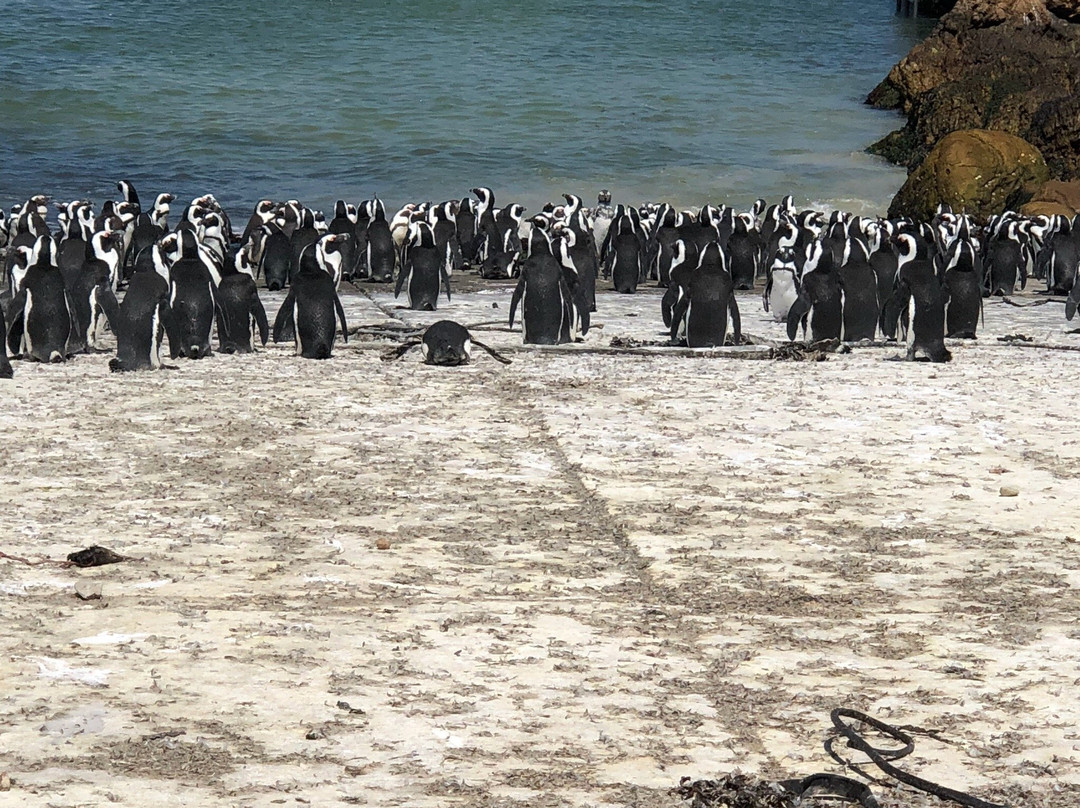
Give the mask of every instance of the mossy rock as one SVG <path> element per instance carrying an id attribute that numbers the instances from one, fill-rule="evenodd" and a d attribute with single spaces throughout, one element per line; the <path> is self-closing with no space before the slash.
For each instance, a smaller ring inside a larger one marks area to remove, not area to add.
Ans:
<path id="1" fill-rule="evenodd" d="M 912 173 L 894 198 L 889 210 L 889 217 L 910 217 L 921 222 L 932 218 L 939 205 L 949 205 L 956 212 L 964 211 L 982 220 L 1025 202 L 1049 179 L 1049 170 L 1039 150 L 1019 137 L 1004 132 L 976 129 L 954 132 L 941 139 L 918 168 Z"/>
<path id="2" fill-rule="evenodd" d="M 1080 212 L 1080 181 L 1063 182 L 1051 180 L 1035 193 L 1032 199 L 1021 208 L 1021 213 L 1031 216 L 1042 215 L 1063 215 L 1071 217 Z"/>

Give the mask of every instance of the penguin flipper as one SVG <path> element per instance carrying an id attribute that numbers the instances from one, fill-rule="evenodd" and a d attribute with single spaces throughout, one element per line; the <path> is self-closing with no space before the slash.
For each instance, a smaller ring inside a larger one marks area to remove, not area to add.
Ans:
<path id="1" fill-rule="evenodd" d="M 892 340 L 896 339 L 897 324 L 902 315 L 906 314 L 911 294 L 910 289 L 906 281 L 898 278 L 897 285 L 882 311 L 881 320 L 881 329 L 886 338 Z"/>
<path id="2" fill-rule="evenodd" d="M 787 317 L 787 333 L 790 341 L 794 341 L 798 332 L 798 328 L 800 323 L 811 308 L 811 304 L 809 298 L 801 291 L 789 310 Z"/>
<path id="3" fill-rule="evenodd" d="M 96 300 L 97 304 L 102 310 L 111 331 L 116 335 L 118 327 L 120 313 L 118 303 L 112 289 L 106 284 L 100 284 L 97 289 Z"/>
<path id="4" fill-rule="evenodd" d="M 763 304 L 765 313 L 770 311 L 769 296 L 771 292 L 772 284 L 772 277 L 771 273 L 768 273 L 764 290 L 763 291 Z"/>
<path id="5" fill-rule="evenodd" d="M 471 340 L 473 345 L 479 347 L 484 350 L 500 363 L 507 364 L 511 364 L 512 360 L 500 354 L 487 345 L 474 339 Z"/>
<path id="6" fill-rule="evenodd" d="M 452 301 L 451 300 L 450 277 L 449 271 L 448 273 L 446 266 L 442 266 L 440 270 L 444 287 L 448 302 Z"/>
<path id="7" fill-rule="evenodd" d="M 382 361 L 392 361 L 402 358 L 407 352 L 421 344 L 421 340 L 416 339 L 405 342 L 401 345 L 382 353 L 380 357 Z"/>
<path id="8" fill-rule="evenodd" d="M 512 296 L 509 315 L 509 327 L 512 331 L 513 328 L 516 310 L 523 297 L 525 285 L 525 275 L 521 274 Z"/>
<path id="9" fill-rule="evenodd" d="M 395 287 L 395 291 L 394 293 L 395 299 L 398 297 L 406 279 L 411 272 L 411 269 L 406 269 L 406 264 L 402 263 L 402 268 L 399 272 Z"/>
<path id="10" fill-rule="evenodd" d="M 249 304 L 251 313 L 255 320 L 259 333 L 262 345 L 265 346 L 268 340 L 269 334 L 269 328 L 265 309 L 258 295 L 257 288 L 253 284 L 250 292 L 251 297 Z"/>
<path id="11" fill-rule="evenodd" d="M 678 338 L 679 329 L 683 322 L 689 307 L 689 295 L 682 291 L 672 310 L 670 330 L 670 340 L 674 343 Z"/>
<path id="12" fill-rule="evenodd" d="M 25 324 L 24 317 L 26 294 L 25 290 L 20 290 L 12 301 L 9 311 L 11 312 L 11 322 L 8 326 L 6 339 L 7 339 L 8 350 L 12 357 L 21 357 L 21 348 Z"/>
<path id="13" fill-rule="evenodd" d="M 736 296 L 732 293 L 729 297 L 729 309 L 730 319 L 734 336 L 734 344 L 737 346 L 742 344 L 741 319 Z"/>
<path id="14" fill-rule="evenodd" d="M 1072 321 L 1080 304 L 1080 273 L 1078 273 L 1065 304 L 1065 313 L 1067 321 Z"/>
<path id="15" fill-rule="evenodd" d="M 295 323 L 293 323 L 293 304 L 295 296 L 291 286 L 290 290 L 283 302 L 276 316 L 272 336 L 274 344 L 282 341 L 282 335 L 286 326 L 291 324 L 295 330 Z"/>
<path id="16" fill-rule="evenodd" d="M 347 325 L 344 310 L 339 296 L 335 292 L 334 299 L 337 316 L 340 322 L 341 330 L 343 341 L 346 345 L 348 343 L 347 332 Z"/>

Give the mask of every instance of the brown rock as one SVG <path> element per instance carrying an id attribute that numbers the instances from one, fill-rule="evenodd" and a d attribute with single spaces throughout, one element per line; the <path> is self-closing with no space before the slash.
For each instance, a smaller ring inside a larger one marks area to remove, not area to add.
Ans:
<path id="1" fill-rule="evenodd" d="M 390 540 L 385 537 L 380 537 L 376 542 L 377 549 L 382 550 L 386 550 L 390 549 L 391 545 Z"/>
<path id="2" fill-rule="evenodd" d="M 1045 184 L 1021 210 L 1024 215 L 1032 216 L 1041 215 L 1063 215 L 1071 217 L 1080 212 L 1080 181 L 1065 182 L 1052 180 Z"/>
<path id="3" fill-rule="evenodd" d="M 1080 178 L 1080 54 L 1080 0 L 959 0 L 927 39 L 913 49 L 869 96 L 867 102 L 882 108 L 900 108 L 908 115 L 908 126 L 871 147 L 871 151 L 910 168 L 917 166 L 937 143 L 950 132 L 968 129 L 994 129 L 1021 136 L 1039 148 L 1055 178 Z"/>
<path id="4" fill-rule="evenodd" d="M 984 130 L 969 130 L 950 134 L 942 139 L 925 160 L 910 176 L 891 203 L 889 217 L 909 216 L 920 221 L 932 218 L 939 204 L 948 204 L 955 211 L 967 211 L 981 220 L 1015 206 L 1020 198 L 1045 182 L 1049 172 L 1038 150 L 1024 140 L 1009 134 Z"/>

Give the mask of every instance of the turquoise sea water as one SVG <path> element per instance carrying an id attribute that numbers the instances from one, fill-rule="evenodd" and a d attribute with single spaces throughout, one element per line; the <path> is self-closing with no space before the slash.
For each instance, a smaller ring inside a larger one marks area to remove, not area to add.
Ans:
<path id="1" fill-rule="evenodd" d="M 864 108 L 861 99 L 926 30 L 926 24 L 894 17 L 892 0 L 617 2 L 418 0 L 405 4 L 319 0 L 303 3 L 201 2 L 152 4 L 129 1 L 8 2 L 0 32 L 0 206 L 40 192 L 99 200 L 116 197 L 115 180 L 129 177 L 145 198 L 165 189 L 185 199 L 211 190 L 228 209 L 245 210 L 261 197 L 295 198 L 330 211 L 336 197 L 358 200 L 378 193 L 387 203 L 460 197 L 478 183 L 494 187 L 498 202 L 520 201 L 533 208 L 569 189 L 591 201 L 600 187 L 610 187 L 617 201 L 669 200 L 687 206 L 707 201 L 743 204 L 792 192 L 798 201 L 880 212 L 904 179 L 903 171 L 862 153 L 866 145 L 900 124 L 897 116 Z"/>

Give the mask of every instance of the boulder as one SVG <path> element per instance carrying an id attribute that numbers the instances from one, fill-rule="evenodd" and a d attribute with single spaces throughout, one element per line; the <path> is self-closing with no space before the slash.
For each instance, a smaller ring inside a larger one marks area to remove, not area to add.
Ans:
<path id="1" fill-rule="evenodd" d="M 1031 200 L 1022 207 L 1020 212 L 1028 216 L 1045 215 L 1063 215 L 1071 217 L 1080 212 L 1080 181 L 1064 182 L 1052 180 L 1048 182 L 1035 194 Z"/>
<path id="2" fill-rule="evenodd" d="M 881 108 L 901 109 L 908 117 L 907 125 L 871 147 L 871 151 L 913 170 L 948 133 L 968 129 L 991 129 L 1020 136 L 1038 148 L 1056 179 L 1080 179 L 1080 0 L 959 0 L 926 40 L 914 48 L 867 97 L 867 102 Z"/>
<path id="3" fill-rule="evenodd" d="M 1009 208 L 1017 208 L 1048 180 L 1049 172 L 1043 157 L 1034 146 L 1018 137 L 1003 132 L 984 130 L 965 130 L 944 136 L 917 169 L 913 171 L 893 200 L 888 213 L 890 218 L 906 216 L 922 221 L 932 218 L 940 204 L 947 204 L 956 212 L 964 211 L 984 220 Z"/>

